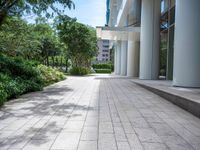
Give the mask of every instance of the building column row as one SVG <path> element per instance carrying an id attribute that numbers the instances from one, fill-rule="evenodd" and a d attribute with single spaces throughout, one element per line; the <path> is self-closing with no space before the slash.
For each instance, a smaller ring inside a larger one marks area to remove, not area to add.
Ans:
<path id="1" fill-rule="evenodd" d="M 139 79 L 145 79 L 154 80 L 158 79 L 159 73 L 159 60 L 160 38 L 160 15 L 161 9 L 160 0 L 142 0 L 141 23 L 140 51 L 140 53 L 138 49 L 138 44 L 132 40 L 128 41 L 128 47 L 124 41 L 118 42 L 115 55 L 116 59 L 116 74 L 121 75 L 133 76 L 138 76 L 138 69 L 139 71 Z M 200 21 L 200 0 L 176 0 L 176 20 L 174 52 L 174 63 L 173 84 L 174 86 L 193 87 L 200 87 L 200 49 L 200 31 L 199 27 Z M 140 63 L 138 64 L 139 59 L 140 57 Z"/>
<path id="2" fill-rule="evenodd" d="M 126 76 L 127 74 L 127 42 L 125 41 L 119 41 L 116 43 L 115 50 L 115 74 L 117 75 Z"/>
<path id="3" fill-rule="evenodd" d="M 126 76 L 127 74 L 127 41 L 121 41 L 121 70 L 120 75 L 122 76 Z"/>
<path id="4" fill-rule="evenodd" d="M 176 17 L 175 24 L 176 24 L 175 31 L 174 53 L 174 61 L 173 84 L 174 86 L 191 87 L 200 87 L 200 27 L 199 29 L 200 21 L 200 0 L 176 0 L 176 14 L 175 19 Z"/>
<path id="5" fill-rule="evenodd" d="M 116 61 L 115 72 L 116 75 L 120 75 L 121 73 L 121 42 L 118 41 L 116 44 L 115 50 L 115 54 L 116 58 L 115 56 Z"/>
<path id="6" fill-rule="evenodd" d="M 142 0 L 141 22 L 141 35 L 140 40 L 141 44 L 140 55 L 140 71 L 139 78 L 142 79 L 147 79 L 151 80 L 154 79 L 158 79 L 159 73 L 159 63 L 160 35 L 160 15 L 161 9 L 160 0 Z"/>
<path id="7" fill-rule="evenodd" d="M 139 75 L 139 55 L 140 43 L 135 41 L 134 42 L 134 37 L 133 33 L 129 33 L 128 42 L 128 52 L 127 56 L 128 54 L 127 59 L 127 76 L 130 77 L 138 77 Z"/>

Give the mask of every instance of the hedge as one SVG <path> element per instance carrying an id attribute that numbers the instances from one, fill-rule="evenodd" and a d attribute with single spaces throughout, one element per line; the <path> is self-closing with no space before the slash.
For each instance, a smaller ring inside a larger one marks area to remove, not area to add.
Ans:
<path id="1" fill-rule="evenodd" d="M 90 73 L 88 72 L 90 72 L 88 68 L 82 67 L 74 67 L 72 68 L 71 68 L 69 72 L 71 76 L 72 75 L 86 75 Z"/>
<path id="2" fill-rule="evenodd" d="M 112 68 L 111 64 L 94 64 L 91 66 L 95 69 L 111 69 Z"/>
<path id="3" fill-rule="evenodd" d="M 111 69 L 95 69 L 95 72 L 98 73 L 111 73 L 112 72 Z"/>

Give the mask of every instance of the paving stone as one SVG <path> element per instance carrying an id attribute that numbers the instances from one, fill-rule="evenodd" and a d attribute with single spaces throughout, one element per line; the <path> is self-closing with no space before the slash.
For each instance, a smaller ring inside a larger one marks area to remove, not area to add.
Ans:
<path id="1" fill-rule="evenodd" d="M 192 146 L 189 144 L 183 139 L 179 136 L 162 136 L 161 138 L 164 143 L 171 149 L 169 150 L 194 150 Z"/>
<path id="2" fill-rule="evenodd" d="M 159 143 L 142 143 L 144 147 L 145 150 L 169 150 L 166 146 L 166 145 Z"/>
<path id="3" fill-rule="evenodd" d="M 90 141 L 94 140 L 98 140 L 98 136 L 97 132 L 82 132 L 81 139 L 82 140 Z"/>
<path id="4" fill-rule="evenodd" d="M 100 122 L 99 127 L 99 132 L 102 133 L 113 133 L 113 129 L 112 122 Z"/>
<path id="5" fill-rule="evenodd" d="M 124 122 L 126 123 L 122 122 L 126 135 L 127 134 L 135 133 L 135 132 L 131 124 L 131 123 Z"/>
<path id="6" fill-rule="evenodd" d="M 116 141 L 127 141 L 126 134 L 125 136 L 124 129 L 121 127 L 114 127 L 114 130 Z"/>
<path id="7" fill-rule="evenodd" d="M 154 142 L 161 143 L 162 142 L 158 135 L 154 132 L 152 128 L 147 128 L 149 129 L 145 128 L 135 128 L 136 134 L 137 134 L 139 139 L 141 140 L 139 141 L 146 142 L 150 142 L 148 143 Z"/>
<path id="8" fill-rule="evenodd" d="M 141 118 L 137 117 L 139 118 L 134 118 L 130 120 L 133 127 L 136 128 L 149 128 L 150 127 L 144 118 Z"/>
<path id="9" fill-rule="evenodd" d="M 30 140 L 30 138 L 26 137 L 20 137 L 16 138 L 12 138 L 15 139 L 15 142 L 12 143 L 9 148 L 11 148 L 14 149 L 12 148 L 18 149 L 22 149 Z M 7 139 L 10 140 L 12 139 Z"/>
<path id="10" fill-rule="evenodd" d="M 78 148 L 78 150 L 97 150 L 97 141 L 80 141 Z"/>
<path id="11" fill-rule="evenodd" d="M 52 149 L 59 149 L 72 150 L 76 150 L 78 147 L 79 140 L 81 133 L 71 132 L 61 132 L 56 139 L 54 143 L 51 148 Z"/>
<path id="12" fill-rule="evenodd" d="M 117 146 L 115 141 L 114 134 L 105 133 L 101 133 L 99 136 L 98 149 L 99 150 L 117 150 Z"/>
<path id="13" fill-rule="evenodd" d="M 138 138 L 136 134 L 127 134 L 128 140 L 130 144 L 131 149 L 134 150 L 143 150 L 142 144 L 141 143 Z"/>
<path id="14" fill-rule="evenodd" d="M 63 130 L 64 131 L 69 132 L 67 131 L 74 132 L 81 132 L 84 124 L 84 121 L 69 121 L 64 125 Z"/>
<path id="15" fill-rule="evenodd" d="M 110 77 L 104 78 L 100 76 L 76 77 L 70 77 L 66 80 L 45 88 L 44 91 L 27 94 L 15 100 L 8 102 L 0 112 L 0 150 L 8 149 L 23 150 L 41 149 L 42 150 L 117 150 L 164 150 L 168 149 L 173 150 L 200 150 L 200 119 L 183 110 L 162 98 L 136 85 L 129 79 L 123 79 Z"/>
<path id="16" fill-rule="evenodd" d="M 118 150 L 131 150 L 131 149 L 128 142 L 117 142 Z"/>
<path id="17" fill-rule="evenodd" d="M 166 124 L 158 123 L 150 123 L 151 127 L 153 128 L 157 135 L 161 136 L 165 136 L 176 135 L 178 134 L 173 130 L 171 129 L 173 128 L 169 128 L 171 127 Z"/>
<path id="18" fill-rule="evenodd" d="M 22 150 L 49 150 L 50 149 L 52 144 L 53 144 L 54 140 L 30 140 L 24 147 Z"/>

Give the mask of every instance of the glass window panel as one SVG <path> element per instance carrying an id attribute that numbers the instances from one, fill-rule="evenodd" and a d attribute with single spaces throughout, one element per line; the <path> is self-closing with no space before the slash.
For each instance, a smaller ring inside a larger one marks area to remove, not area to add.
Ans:
<path id="1" fill-rule="evenodd" d="M 171 7 L 175 6 L 176 0 L 171 0 L 170 4 L 170 8 Z"/>
<path id="2" fill-rule="evenodd" d="M 170 25 L 174 24 L 175 22 L 175 7 L 174 7 L 170 9 Z"/>

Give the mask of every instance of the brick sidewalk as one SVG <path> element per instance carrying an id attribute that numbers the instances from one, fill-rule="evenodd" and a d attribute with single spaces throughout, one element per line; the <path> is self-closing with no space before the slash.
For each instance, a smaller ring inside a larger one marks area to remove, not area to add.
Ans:
<path id="1" fill-rule="evenodd" d="M 0 112 L 0 150 L 15 150 L 93 150 L 164 150 L 168 149 L 173 150 L 200 150 L 200 120 L 189 113 L 154 94 L 134 84 L 130 79 L 98 78 L 92 77 L 70 77 L 66 80 L 45 89 L 45 91 L 28 94 L 8 103 Z"/>

